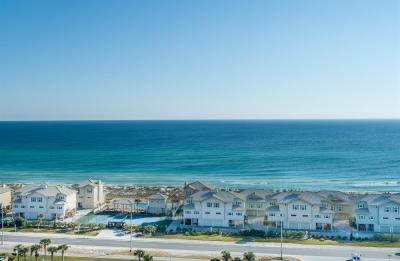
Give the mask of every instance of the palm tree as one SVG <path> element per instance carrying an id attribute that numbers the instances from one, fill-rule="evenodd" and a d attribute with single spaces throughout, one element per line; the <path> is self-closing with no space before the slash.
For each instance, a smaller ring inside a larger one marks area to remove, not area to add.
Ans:
<path id="1" fill-rule="evenodd" d="M 46 260 L 46 252 L 47 246 L 51 244 L 51 240 L 49 239 L 44 239 L 40 240 L 39 244 L 43 247 L 44 253 L 44 260 Z"/>
<path id="2" fill-rule="evenodd" d="M 138 206 L 141 201 L 140 199 L 136 199 L 134 200 L 135 206 L 135 211 L 137 214 L 138 210 Z"/>
<path id="3" fill-rule="evenodd" d="M 21 249 L 22 251 L 23 245 L 21 244 L 19 244 L 15 246 L 13 250 L 16 254 L 17 258 L 17 261 L 21 260 L 20 259 L 21 253 Z"/>
<path id="4" fill-rule="evenodd" d="M 40 212 L 37 216 L 38 221 L 39 219 L 38 226 L 38 231 L 42 222 L 42 220 L 44 217 L 45 216 L 41 213 Z"/>
<path id="5" fill-rule="evenodd" d="M 64 255 L 67 250 L 68 250 L 69 246 L 65 244 L 58 246 L 58 248 L 61 252 L 61 257 L 62 261 L 64 261 Z"/>
<path id="6" fill-rule="evenodd" d="M 255 261 L 255 256 L 253 252 L 245 252 L 243 255 L 244 259 L 243 257 L 243 260 L 248 261 Z"/>
<path id="7" fill-rule="evenodd" d="M 35 244 L 31 246 L 30 249 L 30 260 L 32 260 L 32 255 L 35 254 L 35 261 L 37 261 L 39 255 L 38 251 L 40 250 L 41 246 L 42 245 L 36 244 Z"/>
<path id="8" fill-rule="evenodd" d="M 157 231 L 157 227 L 153 225 L 148 225 L 144 227 L 145 232 L 151 235 L 155 232 Z"/>
<path id="9" fill-rule="evenodd" d="M 231 254 L 229 251 L 222 251 L 221 254 L 222 254 L 222 258 L 224 261 L 228 261 L 232 259 Z"/>
<path id="10" fill-rule="evenodd" d="M 137 249 L 139 250 L 135 250 L 134 252 L 134 256 L 137 256 L 139 261 L 141 260 L 141 258 L 145 256 L 145 251 L 143 250 Z"/>
<path id="11" fill-rule="evenodd" d="M 25 246 L 23 247 L 21 248 L 23 249 L 20 249 L 21 256 L 25 258 L 23 259 L 26 261 L 27 259 L 27 254 L 29 251 L 29 247 Z"/>
<path id="12" fill-rule="evenodd" d="M 51 261 L 54 261 L 54 252 L 55 254 L 58 250 L 58 247 L 54 246 L 50 246 L 52 247 L 48 247 L 48 250 L 51 254 Z"/>

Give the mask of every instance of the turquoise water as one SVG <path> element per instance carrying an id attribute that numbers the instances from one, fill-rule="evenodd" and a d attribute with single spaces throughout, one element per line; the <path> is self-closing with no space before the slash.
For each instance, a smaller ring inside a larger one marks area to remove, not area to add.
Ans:
<path id="1" fill-rule="evenodd" d="M 155 223 L 159 222 L 164 219 L 166 218 L 164 217 L 150 217 L 136 216 L 134 215 L 131 220 L 129 214 L 108 215 L 106 214 L 90 214 L 80 218 L 77 222 L 77 223 L 84 224 L 102 224 L 107 225 L 109 221 L 116 222 L 124 222 L 127 224 L 138 225 Z"/>
<path id="2" fill-rule="evenodd" d="M 239 121 L 102 121 L 36 122 L 0 122 L 0 182 L 76 182 L 89 177 L 101 179 L 110 184 L 136 184 L 175 185 L 198 179 L 214 183 L 221 186 L 352 190 L 385 190 L 400 191 L 400 120 L 373 121 Z"/>

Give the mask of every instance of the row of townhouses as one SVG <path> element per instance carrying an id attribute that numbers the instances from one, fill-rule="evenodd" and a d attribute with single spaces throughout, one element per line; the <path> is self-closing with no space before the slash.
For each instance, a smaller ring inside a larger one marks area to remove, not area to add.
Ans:
<path id="1" fill-rule="evenodd" d="M 351 194 L 335 191 L 303 192 L 275 192 L 271 190 L 251 189 L 238 191 L 220 190 L 207 183 L 198 181 L 184 185 L 183 224 L 187 226 L 238 227 L 242 227 L 246 224 L 266 224 L 277 228 L 281 226 L 286 229 L 319 230 L 332 230 L 341 225 L 352 225 L 360 231 L 400 233 L 400 194 Z"/>
<path id="2" fill-rule="evenodd" d="M 99 181 L 89 179 L 82 182 L 78 185 L 77 190 L 69 188 L 66 186 L 57 185 L 39 184 L 27 185 L 14 191 L 10 205 L 14 214 L 21 216 L 28 219 L 36 219 L 40 217 L 47 220 L 62 219 L 74 216 L 76 212 L 77 208 L 82 209 L 96 209 L 105 203 L 104 199 L 103 184 Z"/>

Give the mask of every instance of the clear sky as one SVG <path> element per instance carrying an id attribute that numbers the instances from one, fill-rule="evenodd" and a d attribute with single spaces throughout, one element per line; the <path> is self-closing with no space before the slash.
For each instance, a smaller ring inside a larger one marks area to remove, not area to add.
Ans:
<path id="1" fill-rule="evenodd" d="M 245 1 L 233 0 L 154 1 L 100 0 L 29 1 L 1 0 L 0 5 L 0 120 L 109 119 L 145 119 L 320 118 L 400 118 L 400 0 L 336 0 L 332 1 L 282 0 Z"/>

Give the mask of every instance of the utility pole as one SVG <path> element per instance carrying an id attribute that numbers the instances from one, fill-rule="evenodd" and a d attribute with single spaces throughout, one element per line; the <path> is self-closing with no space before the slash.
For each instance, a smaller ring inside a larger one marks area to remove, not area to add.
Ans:
<path id="1" fill-rule="evenodd" d="M 280 242 L 280 259 L 283 260 L 283 218 L 281 213 L 280 217 L 281 215 L 281 227 L 280 231 L 281 229 L 280 233 L 281 231 Z"/>
<path id="2" fill-rule="evenodd" d="M 132 252 L 132 202 L 129 203 L 131 203 L 130 206 L 130 252 Z"/>
<path id="3" fill-rule="evenodd" d="M 2 229 L 1 234 L 1 245 L 4 245 L 4 217 L 3 204 L 0 204 L 1 210 L 1 231 Z"/>

